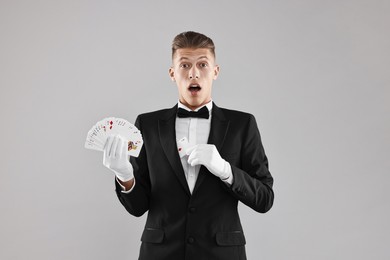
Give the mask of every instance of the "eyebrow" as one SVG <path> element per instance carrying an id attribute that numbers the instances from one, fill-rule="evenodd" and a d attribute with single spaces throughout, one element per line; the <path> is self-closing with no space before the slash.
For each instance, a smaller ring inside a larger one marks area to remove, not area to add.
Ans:
<path id="1" fill-rule="evenodd" d="M 206 56 L 201 56 L 196 60 L 207 59 L 209 58 Z M 178 60 L 180 61 L 185 60 L 190 60 L 186 57 L 182 57 Z"/>

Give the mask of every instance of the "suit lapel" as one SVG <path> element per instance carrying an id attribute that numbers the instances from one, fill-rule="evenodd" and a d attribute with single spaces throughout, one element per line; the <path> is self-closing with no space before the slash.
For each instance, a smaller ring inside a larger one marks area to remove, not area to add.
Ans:
<path id="1" fill-rule="evenodd" d="M 179 155 L 177 151 L 176 137 L 175 124 L 176 117 L 177 105 L 176 105 L 166 113 L 165 117 L 159 120 L 159 125 L 158 123 L 159 129 L 159 136 L 162 147 L 169 162 L 173 169 L 175 174 L 179 180 L 185 191 L 190 197 L 191 195 L 187 182 L 185 178 L 185 174 L 181 163 Z"/>
<path id="2" fill-rule="evenodd" d="M 222 149 L 229 126 L 230 121 L 226 119 L 222 110 L 213 103 L 212 116 L 210 132 L 208 140 L 208 144 L 214 144 L 217 148 L 219 152 Z"/>
<path id="3" fill-rule="evenodd" d="M 227 132 L 228 132 L 230 121 L 226 119 L 222 110 L 213 103 L 212 114 L 211 125 L 210 132 L 208 140 L 208 144 L 214 144 L 220 153 L 224 143 Z M 201 166 L 197 180 L 194 189 L 193 193 L 194 195 L 198 188 L 204 180 L 208 173 L 206 167 Z"/>

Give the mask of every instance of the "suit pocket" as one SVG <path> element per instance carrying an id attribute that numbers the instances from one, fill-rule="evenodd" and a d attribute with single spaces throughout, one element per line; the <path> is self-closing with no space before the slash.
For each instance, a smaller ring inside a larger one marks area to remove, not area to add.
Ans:
<path id="1" fill-rule="evenodd" d="M 141 237 L 141 241 L 143 242 L 150 243 L 162 243 L 164 238 L 164 231 L 160 229 L 149 228 L 145 228 Z"/>
<path id="2" fill-rule="evenodd" d="M 244 235 L 241 231 L 235 231 L 231 232 L 218 232 L 216 235 L 216 241 L 219 246 L 242 246 L 246 244 L 246 241 Z"/>

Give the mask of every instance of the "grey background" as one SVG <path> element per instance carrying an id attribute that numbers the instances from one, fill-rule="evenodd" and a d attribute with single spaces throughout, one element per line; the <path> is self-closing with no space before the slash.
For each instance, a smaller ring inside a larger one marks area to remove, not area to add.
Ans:
<path id="1" fill-rule="evenodd" d="M 133 123 L 139 113 L 173 106 L 177 100 L 177 89 L 168 76 L 171 40 L 177 33 L 187 30 L 200 31 L 213 38 L 217 47 L 217 58 L 221 68 L 220 78 L 214 84 L 213 100 L 220 106 L 250 112 L 256 116 L 275 181 L 276 200 L 273 209 L 267 214 L 259 214 L 240 204 L 240 211 L 247 240 L 248 259 L 284 260 L 289 259 L 389 259 L 390 213 L 389 199 L 390 111 L 390 50 L 390 2 L 377 0 L 289 1 L 146 1 L 10 1 L 0 0 L 0 72 L 1 100 L 0 171 L 0 259 L 136 259 L 145 217 L 137 218 L 130 216 L 119 203 L 114 192 L 114 180 L 112 174 L 102 166 L 102 153 L 84 149 L 85 137 L 91 126 L 106 116 L 124 117 Z"/>

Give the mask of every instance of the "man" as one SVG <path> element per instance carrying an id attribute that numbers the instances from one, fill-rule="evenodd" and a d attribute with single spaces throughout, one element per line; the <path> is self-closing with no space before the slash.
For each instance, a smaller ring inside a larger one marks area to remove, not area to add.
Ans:
<path id="1" fill-rule="evenodd" d="M 144 144 L 138 158 L 127 159 L 127 142 L 119 136 L 110 136 L 105 144 L 103 164 L 116 173 L 116 192 L 120 201 L 129 213 L 138 217 L 148 211 L 147 221 L 142 235 L 139 259 L 144 260 L 231 260 L 246 259 L 245 248 L 245 240 L 237 209 L 238 200 L 258 212 L 265 213 L 272 207 L 274 196 L 272 188 L 273 179 L 268 169 L 268 162 L 261 141 L 255 119 L 251 114 L 221 108 L 214 104 L 211 98 L 212 84 L 219 74 L 219 67 L 215 62 L 215 50 L 213 41 L 205 35 L 194 32 L 185 32 L 176 36 L 172 45 L 172 66 L 169 70 L 169 76 L 177 84 L 180 102 L 172 108 L 139 115 L 135 123 L 143 135 Z M 187 148 L 183 152 L 181 145 L 188 142 Z"/>

